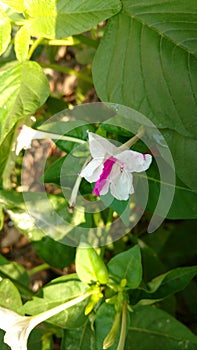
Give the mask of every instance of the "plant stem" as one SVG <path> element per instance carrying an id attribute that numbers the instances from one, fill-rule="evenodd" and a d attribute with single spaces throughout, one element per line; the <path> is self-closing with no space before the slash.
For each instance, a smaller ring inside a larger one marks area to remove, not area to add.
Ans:
<path id="1" fill-rule="evenodd" d="M 122 152 L 124 150 L 128 149 L 134 144 L 142 137 L 144 133 L 144 129 L 142 128 L 135 136 L 130 139 L 125 143 L 123 144 L 119 147 L 118 148 L 118 152 Z"/>
<path id="2" fill-rule="evenodd" d="M 28 275 L 31 276 L 42 271 L 51 268 L 49 267 L 51 266 L 46 263 L 40 265 L 35 267 L 28 271 Z"/>
<path id="3" fill-rule="evenodd" d="M 84 81 L 89 82 L 87 83 L 92 83 L 92 78 L 82 73 L 78 72 L 73 69 L 71 69 L 67 67 L 63 67 L 56 64 L 49 64 L 41 62 L 39 63 L 42 68 L 49 68 L 63 73 L 68 74 L 74 75 Z"/>
<path id="4" fill-rule="evenodd" d="M 32 55 L 37 47 L 40 45 L 43 39 L 41 36 L 40 38 L 36 39 L 33 43 L 29 50 L 28 56 L 28 60 L 31 60 L 29 59 L 33 56 Z"/>

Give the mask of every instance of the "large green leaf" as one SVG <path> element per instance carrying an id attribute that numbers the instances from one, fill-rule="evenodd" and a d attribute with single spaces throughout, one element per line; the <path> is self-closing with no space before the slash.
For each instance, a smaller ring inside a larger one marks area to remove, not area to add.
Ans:
<path id="1" fill-rule="evenodd" d="M 98 24 L 100 22 L 116 14 L 121 9 L 121 4 L 119 0 L 111 0 L 107 1 L 101 0 L 95 2 L 94 0 L 74 0 L 76 1 L 69 0 L 65 2 L 64 0 L 49 0 L 39 1 L 29 0 L 25 2 L 27 16 L 29 16 L 27 24 L 30 28 L 31 34 L 35 36 L 41 36 L 52 39 L 65 37 L 83 32 Z"/>
<path id="2" fill-rule="evenodd" d="M 0 136 L 1 141 L 11 129 L 18 119 L 33 113 L 44 103 L 47 98 L 49 94 L 49 85 L 47 79 L 39 65 L 35 62 L 26 61 L 22 63 L 14 62 L 11 64 L 4 66 L 0 71 L 0 108 L 1 114 L 0 119 L 1 121 Z"/>
<path id="3" fill-rule="evenodd" d="M 169 127 L 186 135 L 195 135 L 197 130 L 196 114 L 195 73 L 196 62 L 195 57 L 195 52 L 197 44 L 196 35 L 196 23 L 197 18 L 195 13 L 196 5 L 194 0 L 184 1 L 177 0 L 168 2 L 159 0 L 139 1 L 124 0 L 123 5 L 123 12 L 111 19 L 101 44 L 97 52 L 93 70 L 96 89 L 102 100 L 112 101 L 130 106 L 142 112 L 151 118 L 154 123 L 160 127 Z"/>
<path id="4" fill-rule="evenodd" d="M 197 183 L 195 174 L 196 168 L 196 134 L 197 128 L 196 109 L 197 91 L 196 93 L 197 63 L 195 54 L 196 40 L 196 27 L 195 1 L 191 0 L 186 2 L 177 0 L 168 2 L 156 0 L 138 1 L 124 1 L 123 3 L 123 11 L 119 14 L 110 19 L 103 38 L 96 54 L 93 66 L 93 78 L 96 90 L 101 100 L 119 103 L 132 107 L 146 115 L 159 128 L 166 128 L 164 134 L 170 147 L 175 163 L 177 174 L 183 182 L 193 190 L 197 190 Z"/>
<path id="5" fill-rule="evenodd" d="M 156 308 L 150 306 L 146 306 L 136 309 L 132 314 L 131 312 L 129 331 L 127 336 L 127 340 L 125 349 L 128 350 L 132 349 L 145 350 L 161 350 L 165 349 L 176 350 L 195 350 L 197 346 L 197 337 L 188 329 L 182 324 L 165 312 Z"/>

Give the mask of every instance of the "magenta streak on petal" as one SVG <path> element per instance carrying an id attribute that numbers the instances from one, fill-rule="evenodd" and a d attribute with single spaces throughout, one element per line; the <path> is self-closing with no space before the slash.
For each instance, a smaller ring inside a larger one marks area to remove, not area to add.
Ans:
<path id="1" fill-rule="evenodd" d="M 102 172 L 99 178 L 95 184 L 94 188 L 92 192 L 94 194 L 98 196 L 100 196 L 100 192 L 105 185 L 108 177 L 111 172 L 113 166 L 116 161 L 117 163 L 117 159 L 113 157 L 111 157 L 104 162 L 104 167 Z"/>

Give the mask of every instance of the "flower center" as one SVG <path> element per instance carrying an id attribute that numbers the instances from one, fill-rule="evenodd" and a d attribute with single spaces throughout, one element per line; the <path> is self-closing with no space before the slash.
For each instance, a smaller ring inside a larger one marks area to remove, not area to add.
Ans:
<path id="1" fill-rule="evenodd" d="M 117 159 L 113 157 L 111 157 L 105 161 L 104 164 L 103 170 L 99 178 L 95 184 L 94 188 L 92 192 L 94 194 L 98 196 L 100 196 L 100 193 L 103 188 L 105 185 L 107 181 L 107 179 L 111 172 L 113 166 L 117 161 Z"/>

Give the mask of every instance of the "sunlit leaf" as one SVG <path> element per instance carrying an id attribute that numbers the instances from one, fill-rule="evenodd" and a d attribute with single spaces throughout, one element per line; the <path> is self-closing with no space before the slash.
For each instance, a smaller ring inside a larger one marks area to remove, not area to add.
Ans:
<path id="1" fill-rule="evenodd" d="M 22 63 L 14 62 L 1 68 L 0 73 L 0 107 L 3 112 L 2 116 L 0 118 L 1 121 L 0 136 L 1 141 L 11 129 L 18 119 L 33 113 L 44 103 L 47 98 L 49 94 L 49 85 L 47 79 L 39 65 L 35 62 L 31 62 L 27 61 Z"/>
<path id="2" fill-rule="evenodd" d="M 25 2 L 26 11 L 29 17 L 28 21 L 30 28 L 31 34 L 37 36 L 41 36 L 52 39 L 55 38 L 61 38 L 80 33 L 85 31 L 96 25 L 100 22 L 116 14 L 121 9 L 121 4 L 119 0 L 110 0 L 107 2 L 103 0 L 96 1 L 90 0 L 82 0 L 71 1 L 55 0 L 51 1 L 49 0 L 39 1 L 29 0 Z"/>

